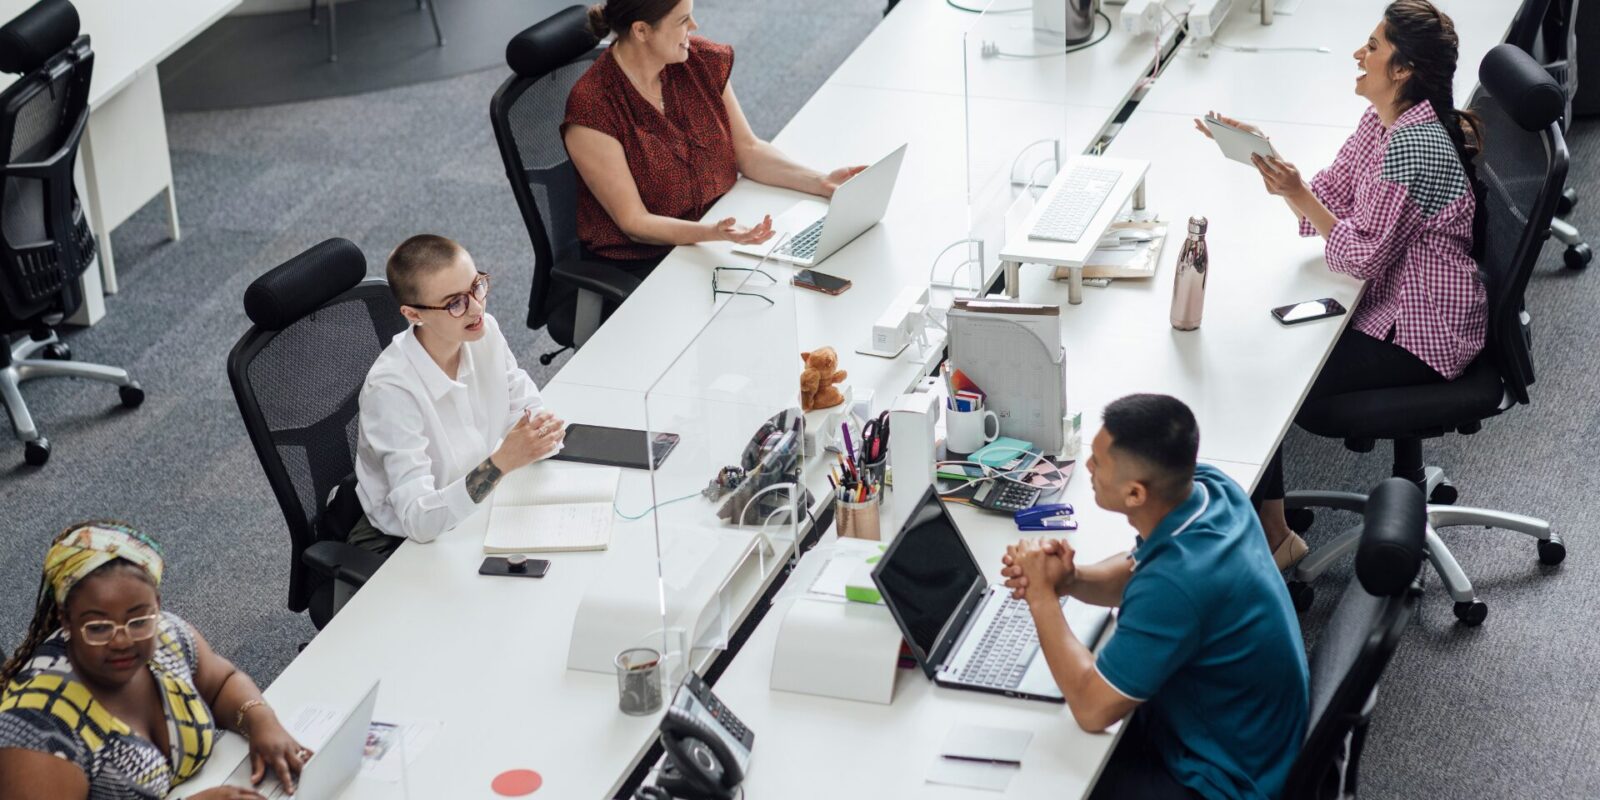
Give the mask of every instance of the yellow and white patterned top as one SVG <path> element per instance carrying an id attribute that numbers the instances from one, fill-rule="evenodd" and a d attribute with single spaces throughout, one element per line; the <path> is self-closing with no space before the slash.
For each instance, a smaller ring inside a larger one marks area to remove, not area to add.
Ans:
<path id="1" fill-rule="evenodd" d="M 173 613 L 163 613 L 154 654 L 148 664 L 160 688 L 171 749 L 165 755 L 154 742 L 138 735 L 96 701 L 74 673 L 67 658 L 65 633 L 58 630 L 37 649 L 29 662 L 0 696 L 0 748 L 12 747 L 48 753 L 72 762 L 82 769 L 89 780 L 89 800 L 152 800 L 164 797 L 173 786 L 198 773 L 210 755 L 218 732 L 210 710 L 193 684 L 199 658 L 189 625 Z"/>

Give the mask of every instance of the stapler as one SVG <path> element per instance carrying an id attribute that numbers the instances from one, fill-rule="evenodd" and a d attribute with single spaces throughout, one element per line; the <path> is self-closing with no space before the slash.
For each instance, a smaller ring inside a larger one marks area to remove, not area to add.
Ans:
<path id="1" fill-rule="evenodd" d="M 1072 515 L 1074 511 L 1072 504 L 1048 504 L 1015 512 L 1014 520 L 1020 531 L 1067 531 L 1076 530 L 1078 526 Z"/>

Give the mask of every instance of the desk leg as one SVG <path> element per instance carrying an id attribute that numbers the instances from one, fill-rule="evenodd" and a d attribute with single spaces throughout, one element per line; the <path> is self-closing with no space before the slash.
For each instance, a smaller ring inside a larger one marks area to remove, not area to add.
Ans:
<path id="1" fill-rule="evenodd" d="M 1002 266 L 1004 277 L 1006 295 L 1012 298 L 1018 298 L 1020 291 L 1020 262 L 1012 261 L 1003 261 Z"/>
<path id="2" fill-rule="evenodd" d="M 1143 211 L 1146 207 L 1146 196 L 1145 191 L 1147 178 L 1142 178 L 1134 190 L 1132 198 L 1132 208 L 1136 211 Z"/>
<path id="3" fill-rule="evenodd" d="M 1069 267 L 1068 291 L 1068 300 L 1069 304 L 1076 305 L 1082 303 L 1082 290 L 1083 268 L 1080 266 Z"/>
<path id="4" fill-rule="evenodd" d="M 181 231 L 175 194 L 175 186 L 170 182 L 165 191 L 169 220 L 169 235 L 172 241 L 181 241 Z"/>
<path id="5" fill-rule="evenodd" d="M 68 323 L 80 326 L 92 326 L 105 316 L 106 311 L 104 295 L 106 294 L 102 284 L 102 270 L 98 263 L 91 263 L 79 280 L 83 299 L 79 309 L 71 316 L 66 319 Z"/>

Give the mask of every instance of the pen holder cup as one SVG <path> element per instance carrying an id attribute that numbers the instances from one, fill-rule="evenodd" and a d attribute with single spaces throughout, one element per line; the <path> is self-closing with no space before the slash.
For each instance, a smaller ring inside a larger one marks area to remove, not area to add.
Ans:
<path id="1" fill-rule="evenodd" d="M 886 455 L 877 460 L 864 463 L 862 469 L 863 477 L 869 485 L 881 489 L 886 483 L 887 457 Z"/>
<path id="2" fill-rule="evenodd" d="M 835 511 L 837 535 L 842 538 L 852 538 L 876 541 L 881 540 L 880 523 L 880 503 L 878 494 L 874 493 L 872 497 L 862 502 L 850 502 L 840 499 L 836 501 Z"/>
<path id="3" fill-rule="evenodd" d="M 625 650 L 618 654 L 615 661 L 619 692 L 619 708 L 623 713 L 634 716 L 651 715 L 662 708 L 664 698 L 661 677 L 661 654 L 653 648 L 637 647 Z"/>
<path id="4" fill-rule="evenodd" d="M 954 409 L 946 409 L 946 448 L 949 453 L 965 455 L 977 451 L 990 442 L 994 441 L 1000 435 L 1000 425 L 998 416 L 994 411 L 986 410 L 958 411 Z"/>

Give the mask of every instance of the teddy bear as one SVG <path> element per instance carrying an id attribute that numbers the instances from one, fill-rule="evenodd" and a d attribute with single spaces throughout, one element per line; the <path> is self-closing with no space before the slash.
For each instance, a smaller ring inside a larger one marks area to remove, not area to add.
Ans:
<path id="1" fill-rule="evenodd" d="M 833 347 L 823 347 L 813 351 L 801 353 L 801 357 L 806 366 L 800 377 L 802 411 L 809 411 L 838 405 L 844 401 L 844 396 L 835 385 L 844 381 L 848 375 L 846 371 L 837 369 L 839 359 Z"/>

